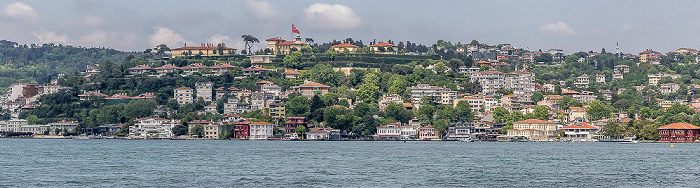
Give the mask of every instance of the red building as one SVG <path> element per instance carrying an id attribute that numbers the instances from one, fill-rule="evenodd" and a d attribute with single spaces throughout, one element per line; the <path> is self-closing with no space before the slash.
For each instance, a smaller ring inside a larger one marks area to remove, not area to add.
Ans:
<path id="1" fill-rule="evenodd" d="M 698 134 L 700 130 L 700 127 L 685 123 L 672 123 L 674 124 L 669 124 L 658 128 L 658 132 L 660 141 L 671 142 L 692 142 L 698 139 Z"/>
<path id="2" fill-rule="evenodd" d="M 292 134 L 296 134 L 295 129 L 299 126 L 303 126 L 307 128 L 307 124 L 305 120 L 305 117 L 287 117 L 287 120 L 285 124 L 285 135 L 289 136 Z"/>
<path id="3" fill-rule="evenodd" d="M 235 125 L 234 134 L 234 138 L 239 139 L 248 139 L 250 136 L 250 126 L 248 121 L 243 121 L 245 122 L 237 122 Z"/>

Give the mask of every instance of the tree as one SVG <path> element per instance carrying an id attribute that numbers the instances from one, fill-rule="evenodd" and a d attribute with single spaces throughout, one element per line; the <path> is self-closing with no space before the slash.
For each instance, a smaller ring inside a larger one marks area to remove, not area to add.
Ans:
<path id="1" fill-rule="evenodd" d="M 458 102 L 456 108 L 455 108 L 457 119 L 458 121 L 465 122 L 470 122 L 472 121 L 474 117 L 474 113 L 473 113 L 470 105 L 467 101 L 463 101 L 463 100 Z"/>
<path id="2" fill-rule="evenodd" d="M 436 63 L 433 69 L 435 70 L 437 74 L 443 74 L 445 73 L 447 68 L 444 62 L 440 61 Z"/>
<path id="3" fill-rule="evenodd" d="M 187 125 L 179 124 L 172 128 L 173 134 L 174 134 L 178 136 L 181 135 L 186 135 L 188 131 L 188 129 Z"/>
<path id="4" fill-rule="evenodd" d="M 351 109 L 344 107 L 328 107 L 324 112 L 324 120 L 325 126 L 330 127 L 335 129 L 348 130 L 350 129 L 353 123 L 354 119 L 353 111 Z"/>
<path id="5" fill-rule="evenodd" d="M 337 53 L 336 51 L 332 49 L 328 49 L 325 53 L 325 55 L 331 60 L 329 61 L 333 61 Z"/>
<path id="6" fill-rule="evenodd" d="M 539 91 L 535 91 L 531 97 L 531 100 L 535 103 L 536 103 L 544 99 L 543 94 L 543 92 Z"/>
<path id="7" fill-rule="evenodd" d="M 446 133 L 448 129 L 448 125 L 449 121 L 448 119 L 438 119 L 434 121 L 433 126 L 439 132 L 439 136 L 442 137 Z"/>
<path id="8" fill-rule="evenodd" d="M 241 37 L 245 43 L 245 49 L 247 49 L 247 51 L 246 51 L 248 55 L 251 55 L 252 53 L 251 49 L 253 44 L 256 43 L 260 42 L 259 41 L 257 38 L 251 35 L 242 35 Z"/>
<path id="9" fill-rule="evenodd" d="M 639 129 L 637 132 L 637 137 L 644 140 L 657 140 L 659 139 L 658 134 L 658 126 L 655 124 L 646 120 L 636 120 L 633 122 L 634 126 L 634 127 L 638 127 Z"/>
<path id="10" fill-rule="evenodd" d="M 397 94 L 401 95 L 405 93 L 409 85 L 408 81 L 402 76 L 400 76 L 398 77 L 392 81 L 392 83 L 389 89 L 389 94 Z"/>
<path id="11" fill-rule="evenodd" d="M 354 112 L 355 116 L 362 118 L 363 117 L 372 114 L 369 114 L 370 109 L 370 105 L 367 103 L 362 102 L 364 103 L 359 103 L 355 105 Z"/>
<path id="12" fill-rule="evenodd" d="M 310 44 L 315 42 L 314 41 L 312 38 L 311 38 L 305 38 L 305 42 Z"/>
<path id="13" fill-rule="evenodd" d="M 303 138 L 303 137 L 307 130 L 306 131 L 306 127 L 302 126 L 297 126 L 295 129 L 295 133 L 297 134 L 299 138 Z"/>
<path id="14" fill-rule="evenodd" d="M 692 115 L 694 114 L 694 110 L 688 106 L 680 103 L 674 103 L 673 105 L 666 110 L 667 114 L 674 115 L 682 113 L 684 113 L 687 115 Z"/>
<path id="15" fill-rule="evenodd" d="M 619 122 L 612 121 L 608 121 L 604 127 L 603 130 L 603 135 L 606 136 L 613 138 L 619 138 L 624 137 L 624 133 L 626 132 L 626 125 L 622 124 L 617 123 Z"/>
<path id="16" fill-rule="evenodd" d="M 547 120 L 549 115 L 549 111 L 546 106 L 537 105 L 534 110 L 534 114 L 537 118 L 538 119 L 543 120 Z"/>
<path id="17" fill-rule="evenodd" d="M 153 49 L 156 50 L 156 55 L 162 55 L 167 51 L 171 51 L 171 49 L 165 44 L 161 44 L 157 46 Z"/>
<path id="18" fill-rule="evenodd" d="M 590 120 L 594 120 L 593 121 L 605 118 L 611 117 L 611 112 L 612 112 L 604 103 L 599 100 L 596 100 L 592 102 L 588 108 L 586 108 L 586 112 Z"/>
<path id="19" fill-rule="evenodd" d="M 409 111 L 404 108 L 402 104 L 398 104 L 393 102 L 390 102 L 386 108 L 385 106 L 385 111 L 386 117 L 389 117 L 395 120 L 403 123 L 407 123 L 413 118 L 413 114 Z"/>
<path id="20" fill-rule="evenodd" d="M 203 125 L 199 124 L 196 124 L 192 129 L 192 134 L 195 135 L 196 135 L 200 138 L 202 138 L 204 136 L 204 132 Z"/>
<path id="21" fill-rule="evenodd" d="M 645 107 L 640 108 L 639 113 L 640 118 L 643 119 L 651 118 L 652 117 L 652 113 L 653 113 L 651 109 L 650 108 L 645 106 Z"/>
<path id="22" fill-rule="evenodd" d="M 297 51 L 295 52 L 293 52 L 285 56 L 283 60 L 284 64 L 285 67 L 295 69 L 302 69 L 303 67 L 302 57 L 302 53 Z"/>
<path id="23" fill-rule="evenodd" d="M 513 126 L 513 122 L 511 121 L 510 121 L 508 122 L 507 122 L 505 126 L 501 128 L 501 134 L 505 134 L 508 132 L 506 131 L 514 128 Z"/>
<path id="24" fill-rule="evenodd" d="M 464 62 L 462 60 L 453 58 L 454 59 L 449 60 L 448 63 L 449 68 L 453 71 L 456 72 L 459 67 L 460 66 L 464 65 Z"/>
<path id="25" fill-rule="evenodd" d="M 496 122 L 502 123 L 506 122 L 510 114 L 508 110 L 502 107 L 497 107 L 494 111 L 493 117 Z"/>
<path id="26" fill-rule="evenodd" d="M 292 98 L 286 105 L 286 110 L 287 116 L 299 116 L 304 117 L 308 115 L 310 109 L 309 105 L 309 101 L 307 97 L 303 96 L 299 96 Z"/>
<path id="27" fill-rule="evenodd" d="M 319 63 L 314 66 L 311 70 L 305 71 L 303 72 L 301 76 L 315 82 L 332 86 L 338 86 L 341 78 L 341 77 L 345 76 L 341 73 L 333 70 L 331 66 L 328 64 L 323 64 Z"/>

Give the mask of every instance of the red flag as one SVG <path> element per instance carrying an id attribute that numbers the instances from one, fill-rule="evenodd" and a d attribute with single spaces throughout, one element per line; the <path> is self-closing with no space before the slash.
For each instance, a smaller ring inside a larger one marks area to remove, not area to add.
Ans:
<path id="1" fill-rule="evenodd" d="M 292 32 L 295 33 L 300 34 L 299 30 L 296 28 L 294 24 L 292 24 Z"/>

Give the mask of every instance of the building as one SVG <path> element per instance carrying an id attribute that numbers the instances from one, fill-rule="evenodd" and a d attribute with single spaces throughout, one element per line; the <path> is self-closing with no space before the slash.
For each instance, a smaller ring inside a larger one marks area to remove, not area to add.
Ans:
<path id="1" fill-rule="evenodd" d="M 175 121 L 170 121 L 166 119 L 160 118 L 139 118 L 134 120 L 134 124 L 129 127 L 129 137 L 156 138 L 172 138 L 174 135 L 172 129 L 179 124 Z"/>
<path id="2" fill-rule="evenodd" d="M 196 95 L 198 99 L 201 98 L 206 102 L 210 102 L 213 101 L 213 87 L 211 82 L 197 82 L 196 85 L 196 91 L 197 95 Z"/>
<path id="3" fill-rule="evenodd" d="M 176 72 L 174 71 L 179 70 L 182 68 L 173 65 L 171 64 L 166 64 L 160 67 L 155 68 L 157 74 L 162 75 L 164 75 L 171 72 Z"/>
<path id="4" fill-rule="evenodd" d="M 181 56 L 194 56 L 198 55 L 203 56 L 212 56 L 233 55 L 236 53 L 236 49 L 210 44 L 203 44 L 199 47 L 188 47 L 185 43 L 184 47 L 176 48 L 171 50 L 171 57 L 173 58 Z"/>
<path id="5" fill-rule="evenodd" d="M 378 126 L 376 129 L 377 129 L 377 139 L 384 140 L 396 140 L 400 138 L 401 136 L 401 123 L 397 122 L 387 124 Z"/>
<path id="6" fill-rule="evenodd" d="M 251 122 L 246 121 L 244 122 L 239 122 L 235 123 L 234 134 L 234 138 L 239 139 L 249 139 L 250 137 L 250 124 Z"/>
<path id="7" fill-rule="evenodd" d="M 331 132 L 327 130 L 323 129 L 314 129 L 310 131 L 305 133 L 307 141 L 308 140 L 323 140 L 330 139 L 331 137 Z"/>
<path id="8" fill-rule="evenodd" d="M 266 84 L 265 84 L 260 87 L 260 91 L 264 92 L 265 93 L 271 94 L 274 96 L 280 96 L 282 93 L 282 88 L 277 85 L 273 83 L 268 83 Z"/>
<path id="9" fill-rule="evenodd" d="M 49 124 L 49 133 L 52 135 L 57 135 L 61 133 L 65 134 L 66 133 L 74 133 L 76 128 L 78 127 L 78 123 L 73 121 L 67 121 L 64 120 L 60 121 L 52 123 Z"/>
<path id="10" fill-rule="evenodd" d="M 93 100 L 101 98 L 104 98 L 108 96 L 108 95 L 100 93 L 100 91 L 98 90 L 96 91 L 86 91 L 82 94 L 80 94 L 78 95 L 81 101 L 89 100 Z"/>
<path id="11" fill-rule="evenodd" d="M 419 139 L 424 140 L 440 139 L 439 138 L 439 134 L 437 130 L 432 125 L 428 125 L 418 129 L 419 133 Z"/>
<path id="12" fill-rule="evenodd" d="M 129 69 L 130 73 L 133 75 L 141 74 L 146 73 L 151 70 L 153 70 L 154 69 L 150 67 L 145 65 L 138 65 L 138 66 L 130 68 Z"/>
<path id="13" fill-rule="evenodd" d="M 378 102 L 379 107 L 382 111 L 392 102 L 398 104 L 402 104 L 403 102 L 403 100 L 401 96 L 397 94 L 388 94 L 390 95 L 385 95 L 380 98 Z"/>
<path id="14" fill-rule="evenodd" d="M 207 124 L 203 124 L 204 133 L 204 137 L 202 138 L 209 139 L 219 139 L 221 134 L 223 130 L 223 126 L 221 124 L 214 122 L 213 123 Z"/>
<path id="15" fill-rule="evenodd" d="M 243 69 L 242 69 L 244 76 L 259 75 L 264 72 L 266 72 L 273 71 L 273 70 L 260 67 L 256 66 L 251 66 L 251 67 Z"/>
<path id="16" fill-rule="evenodd" d="M 377 54 L 395 54 L 397 51 L 398 53 L 398 46 L 397 46 L 393 44 L 380 41 L 379 43 L 370 45 L 370 50 Z"/>
<path id="17" fill-rule="evenodd" d="M 641 62 L 658 62 L 662 54 L 651 49 L 648 49 L 644 51 L 639 53 L 640 61 Z"/>
<path id="18" fill-rule="evenodd" d="M 614 76 L 612 77 L 613 81 L 616 80 L 620 79 L 618 80 L 620 80 L 624 79 L 624 75 L 622 74 L 617 73 L 612 75 Z"/>
<path id="19" fill-rule="evenodd" d="M 272 63 L 276 55 L 250 55 L 249 57 L 251 61 L 252 64 L 268 63 Z"/>
<path id="20" fill-rule="evenodd" d="M 274 119 L 279 119 L 284 118 L 286 114 L 285 110 L 285 106 L 284 102 L 280 101 L 276 101 L 269 104 L 269 115 Z"/>
<path id="21" fill-rule="evenodd" d="M 181 68 L 182 69 L 184 73 L 188 75 L 197 72 L 199 72 L 210 69 L 209 68 L 209 67 L 202 65 L 198 63 L 195 63 L 188 65 Z"/>
<path id="22" fill-rule="evenodd" d="M 187 87 L 179 87 L 174 90 L 174 96 L 178 103 L 178 104 L 182 105 L 186 104 L 194 102 L 193 101 L 193 91 L 191 88 Z"/>
<path id="23" fill-rule="evenodd" d="M 340 44 L 331 46 L 331 49 L 335 50 L 338 53 L 356 53 L 359 47 L 355 45 L 348 43 L 342 43 L 344 44 Z"/>
<path id="24" fill-rule="evenodd" d="M 298 79 L 301 73 L 296 71 L 297 70 L 294 70 L 286 69 L 284 73 L 283 73 L 285 77 L 285 79 Z"/>
<path id="25" fill-rule="evenodd" d="M 526 120 L 520 121 L 513 123 L 513 129 L 507 130 L 507 136 L 524 136 L 532 140 L 536 140 L 545 141 L 551 138 L 556 136 L 557 131 L 557 127 L 555 123 L 548 121 L 541 120 L 535 119 L 530 119 Z"/>
<path id="26" fill-rule="evenodd" d="M 293 87 L 294 92 L 297 92 L 306 97 L 311 98 L 315 95 L 316 91 L 321 93 L 321 95 L 325 95 L 330 87 L 330 86 L 325 85 L 314 82 L 309 81 L 305 81 L 305 83 L 301 85 Z"/>
<path id="27" fill-rule="evenodd" d="M 415 86 L 410 88 L 411 98 L 412 102 L 417 103 L 421 101 L 423 97 L 437 97 L 438 101 L 439 101 L 443 104 L 448 105 L 453 104 L 455 99 L 458 97 L 456 91 L 452 91 L 448 89 L 441 87 L 435 86 L 431 86 L 428 84 L 418 84 Z"/>
<path id="28" fill-rule="evenodd" d="M 526 104 L 531 103 L 530 99 L 535 90 L 534 78 L 534 74 L 529 72 L 521 71 L 516 71 L 508 73 L 503 73 L 496 71 L 483 71 L 472 74 L 470 78 L 471 82 L 476 82 L 480 84 L 482 88 L 482 94 L 491 96 L 496 95 L 496 91 L 499 89 L 505 89 L 512 90 L 518 98 L 519 102 Z"/>
<path id="29" fill-rule="evenodd" d="M 659 89 L 662 94 L 666 94 L 675 93 L 679 88 L 680 90 L 680 85 L 676 83 L 666 83 L 668 84 L 663 84 L 659 85 Z"/>
<path id="30" fill-rule="evenodd" d="M 596 82 L 599 83 L 606 83 L 605 76 L 606 75 L 599 74 L 597 75 L 596 76 Z"/>
<path id="31" fill-rule="evenodd" d="M 267 44 L 267 48 L 271 50 L 273 55 L 274 54 L 288 54 L 290 53 L 292 48 L 299 50 L 304 46 L 308 46 L 309 45 L 301 42 L 301 36 L 296 34 L 295 41 L 287 41 L 280 38 L 281 37 L 271 38 L 266 40 Z"/>
<path id="32" fill-rule="evenodd" d="M 658 85 L 658 83 L 661 79 L 665 78 L 669 78 L 673 80 L 680 78 L 680 75 L 662 74 L 656 74 L 652 75 L 648 75 L 649 85 Z"/>
<path id="33" fill-rule="evenodd" d="M 577 77 L 576 78 L 575 86 L 578 88 L 585 88 L 589 86 L 589 79 L 588 75 L 584 74 L 584 75 Z"/>
<path id="34" fill-rule="evenodd" d="M 615 65 L 614 67 L 614 71 L 617 73 L 629 73 L 630 69 L 630 67 L 626 65 Z"/>
<path id="35" fill-rule="evenodd" d="M 674 124 L 669 124 L 658 128 L 658 133 L 660 141 L 667 142 L 692 142 L 698 139 L 698 132 L 700 131 L 700 127 L 685 123 L 672 123 Z"/>
<path id="36" fill-rule="evenodd" d="M 491 108 L 496 106 L 498 103 L 498 99 L 490 96 L 476 95 L 472 96 L 466 96 L 462 98 L 456 99 L 454 102 L 453 107 L 457 107 L 458 103 L 461 101 L 466 101 L 470 106 L 472 111 L 475 112 L 479 111 L 483 108 L 486 111 L 491 111 Z"/>
<path id="37" fill-rule="evenodd" d="M 471 138 L 472 130 L 473 126 L 470 125 L 466 123 L 450 123 L 450 125 L 448 129 L 448 138 L 453 140 L 457 139 L 466 139 Z"/>
<path id="38" fill-rule="evenodd" d="M 251 122 L 249 125 L 249 130 L 250 136 L 249 134 L 249 139 L 254 140 L 265 140 L 269 138 L 273 137 L 274 125 L 270 123 L 264 122 Z"/>
<path id="39" fill-rule="evenodd" d="M 418 134 L 418 129 L 421 127 L 418 119 L 411 119 L 408 124 L 402 124 L 401 127 L 401 134 L 400 139 L 405 140 L 413 140 L 417 138 Z"/>
<path id="40" fill-rule="evenodd" d="M 213 73 L 218 74 L 224 74 L 229 72 L 235 70 L 236 66 L 231 65 L 227 63 L 220 63 L 210 67 L 209 68 Z"/>
<path id="41" fill-rule="evenodd" d="M 303 126 L 306 128 L 308 128 L 305 119 L 305 117 L 287 117 L 287 121 L 285 123 L 284 128 L 284 132 L 285 136 L 290 137 L 294 137 L 291 135 L 296 135 L 295 129 L 299 126 Z"/>
<path id="42" fill-rule="evenodd" d="M 22 132 L 21 129 L 21 127 L 26 126 L 28 126 L 29 122 L 27 120 L 21 119 L 13 119 L 5 121 L 0 121 L 0 132 Z"/>
<path id="43" fill-rule="evenodd" d="M 566 139 L 583 140 L 590 140 L 592 139 L 594 135 L 598 135 L 602 129 L 600 127 L 584 122 L 580 122 L 569 126 L 563 127 L 564 133 L 564 138 Z"/>

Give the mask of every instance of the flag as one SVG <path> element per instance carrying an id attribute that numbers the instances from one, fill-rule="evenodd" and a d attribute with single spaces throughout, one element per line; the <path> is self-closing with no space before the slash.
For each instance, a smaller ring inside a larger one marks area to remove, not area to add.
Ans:
<path id="1" fill-rule="evenodd" d="M 292 32 L 295 33 L 300 34 L 299 30 L 296 28 L 294 24 L 292 24 Z"/>

